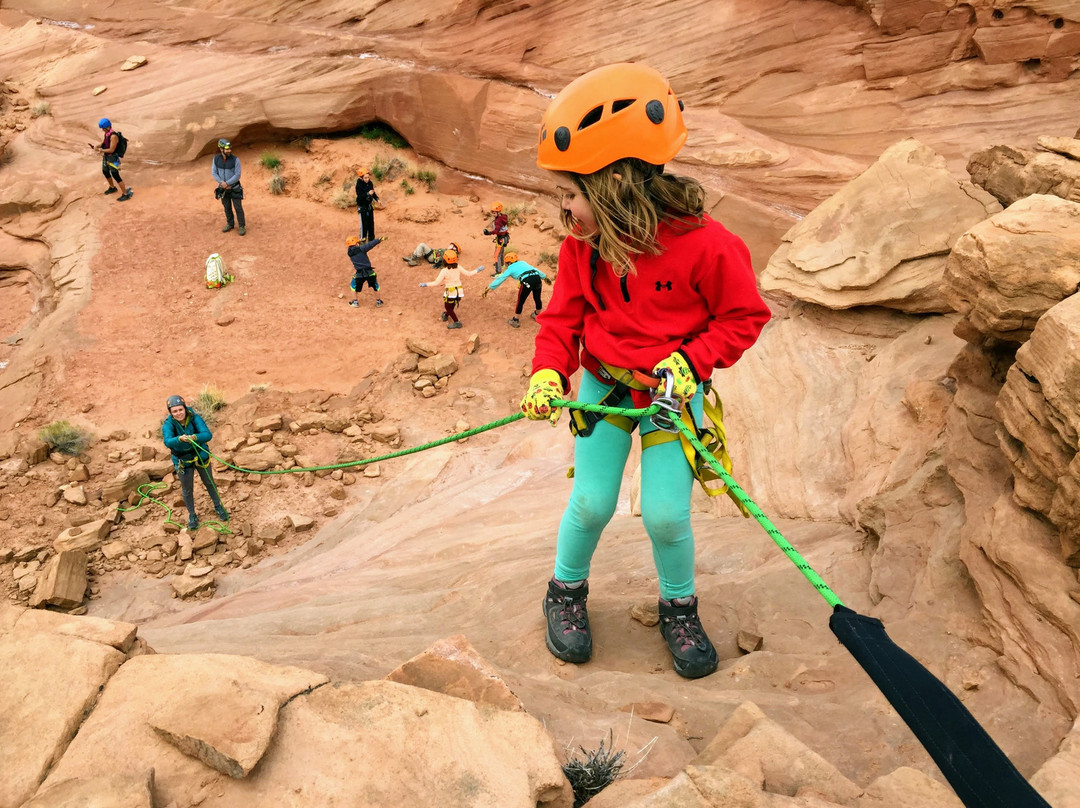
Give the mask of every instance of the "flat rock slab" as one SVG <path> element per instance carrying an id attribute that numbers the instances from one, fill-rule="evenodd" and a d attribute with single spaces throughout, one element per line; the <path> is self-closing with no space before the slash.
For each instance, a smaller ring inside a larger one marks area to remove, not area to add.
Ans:
<path id="1" fill-rule="evenodd" d="M 105 775 L 83 779 L 66 780 L 43 789 L 21 808 L 154 808 L 153 797 L 153 768 L 141 774 Z"/>

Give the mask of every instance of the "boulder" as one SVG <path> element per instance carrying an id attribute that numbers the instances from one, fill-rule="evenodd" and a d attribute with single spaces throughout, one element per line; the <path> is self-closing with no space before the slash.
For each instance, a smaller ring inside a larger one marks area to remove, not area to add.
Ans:
<path id="1" fill-rule="evenodd" d="M 260 432 L 267 429 L 276 431 L 282 429 L 284 425 L 282 414 L 277 414 L 256 419 L 252 424 L 251 429 L 255 432 Z"/>
<path id="2" fill-rule="evenodd" d="M 1074 258 L 1080 254 L 1080 204 L 1053 196 L 1037 195 L 1022 199 L 1005 210 L 976 225 L 958 239 L 948 259 L 943 277 L 943 291 L 950 305 L 964 317 L 956 331 L 958 335 L 977 344 L 1002 342 L 1021 343 L 1027 340 L 1039 319 L 1051 307 L 1075 293 L 1080 283 L 1080 267 Z"/>
<path id="3" fill-rule="evenodd" d="M 458 370 L 458 365 L 456 359 L 450 355 L 437 354 L 430 357 L 426 357 L 418 362 L 418 373 L 426 375 L 432 375 L 438 378 L 448 377 Z"/>
<path id="4" fill-rule="evenodd" d="M 238 450 L 232 460 L 234 465 L 244 469 L 250 469 L 254 471 L 265 471 L 280 466 L 284 459 L 283 455 L 273 443 L 260 443 Z"/>
<path id="5" fill-rule="evenodd" d="M 947 312 L 951 307 L 940 292 L 941 279 L 947 257 L 955 241 L 972 226 L 1001 209 L 992 196 L 971 184 L 953 179 L 943 158 L 911 138 L 886 149 L 876 163 L 811 212 L 787 232 L 761 277 L 762 289 L 779 292 L 835 309 L 877 305 L 914 313 Z"/>
<path id="6" fill-rule="evenodd" d="M 410 337 L 406 339 L 406 347 L 409 351 L 422 357 L 433 357 L 439 350 L 430 343 L 420 338 Z"/>
<path id="7" fill-rule="evenodd" d="M 89 552 L 97 549 L 108 535 L 113 525 L 106 519 L 99 519 L 77 526 L 69 528 L 60 533 L 53 543 L 53 548 L 58 552 L 77 550 Z"/>
<path id="8" fill-rule="evenodd" d="M 95 808 L 154 808 L 153 795 L 153 768 L 140 773 L 106 774 L 63 781 L 42 789 L 21 808 L 79 808 L 83 806 Z"/>
<path id="9" fill-rule="evenodd" d="M 523 705 L 496 671 L 480 656 L 463 635 L 455 635 L 435 643 L 425 651 L 407 661 L 385 676 L 387 680 L 433 691 L 506 710 L 524 711 Z"/>
<path id="10" fill-rule="evenodd" d="M 77 550 L 67 550 L 58 553 L 48 560 L 30 601 L 31 606 L 51 605 L 64 609 L 74 609 L 83 603 L 87 587 L 87 553 Z"/>
<path id="11" fill-rule="evenodd" d="M 102 490 L 102 502 L 106 504 L 124 501 L 142 485 L 149 483 L 150 479 L 146 471 L 130 468 L 123 471 L 113 480 L 105 484 Z"/>
<path id="12" fill-rule="evenodd" d="M 185 575 L 182 575 L 173 577 L 171 584 L 173 590 L 177 597 L 184 599 L 192 597 L 200 593 L 213 590 L 216 586 L 216 578 L 212 575 L 208 575 L 196 577 Z"/>
<path id="13" fill-rule="evenodd" d="M 1027 196 L 1038 194 L 1048 194 L 1080 202 L 1080 161 L 1069 156 L 1058 153 L 1017 148 L 1000 145 L 972 153 L 967 166 L 967 170 L 973 181 L 995 197 L 1006 207 Z"/>

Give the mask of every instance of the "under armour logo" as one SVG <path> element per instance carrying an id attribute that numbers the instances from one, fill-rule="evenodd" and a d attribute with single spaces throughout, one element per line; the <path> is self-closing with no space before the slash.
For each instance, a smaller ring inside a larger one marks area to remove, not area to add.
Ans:
<path id="1" fill-rule="evenodd" d="M 656 291 L 658 292 L 664 289 L 668 291 L 672 291 L 672 282 L 668 281 L 665 283 L 656 280 Z"/>

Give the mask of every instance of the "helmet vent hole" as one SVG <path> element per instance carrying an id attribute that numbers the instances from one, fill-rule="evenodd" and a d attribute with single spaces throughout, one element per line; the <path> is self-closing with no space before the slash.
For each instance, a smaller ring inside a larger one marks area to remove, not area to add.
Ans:
<path id="1" fill-rule="evenodd" d="M 660 101 L 653 99 L 646 104 L 646 114 L 650 121 L 655 124 L 659 124 L 663 122 L 665 115 L 664 106 Z"/>
<path id="2" fill-rule="evenodd" d="M 612 102 L 612 114 L 616 113 L 632 105 L 638 99 L 622 99 Z"/>
<path id="3" fill-rule="evenodd" d="M 577 127 L 578 131 L 580 131 L 600 121 L 603 114 L 603 105 L 595 107 L 583 116 Z"/>
<path id="4" fill-rule="evenodd" d="M 546 127 L 542 127 L 540 133 L 540 142 L 542 143 L 546 140 L 547 134 Z"/>
<path id="5" fill-rule="evenodd" d="M 683 101 L 680 99 L 678 102 L 678 104 L 680 111 L 684 111 L 685 109 Z"/>
<path id="6" fill-rule="evenodd" d="M 554 133 L 554 141 L 558 150 L 564 152 L 569 148 L 571 139 L 571 134 L 568 128 L 564 126 L 559 126 Z"/>

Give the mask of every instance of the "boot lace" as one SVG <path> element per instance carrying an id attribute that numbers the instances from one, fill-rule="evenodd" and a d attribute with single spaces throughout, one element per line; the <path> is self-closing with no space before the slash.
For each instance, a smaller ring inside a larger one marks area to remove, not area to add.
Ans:
<path id="1" fill-rule="evenodd" d="M 575 630 L 587 634 L 587 615 L 585 604 L 580 600 L 568 596 L 558 598 L 559 608 L 558 614 L 564 635 Z"/>
<path id="2" fill-rule="evenodd" d="M 696 615 L 666 617 L 664 622 L 668 625 L 670 634 L 680 646 L 680 650 L 685 651 L 696 646 L 703 646 L 707 643 L 703 627 Z"/>

